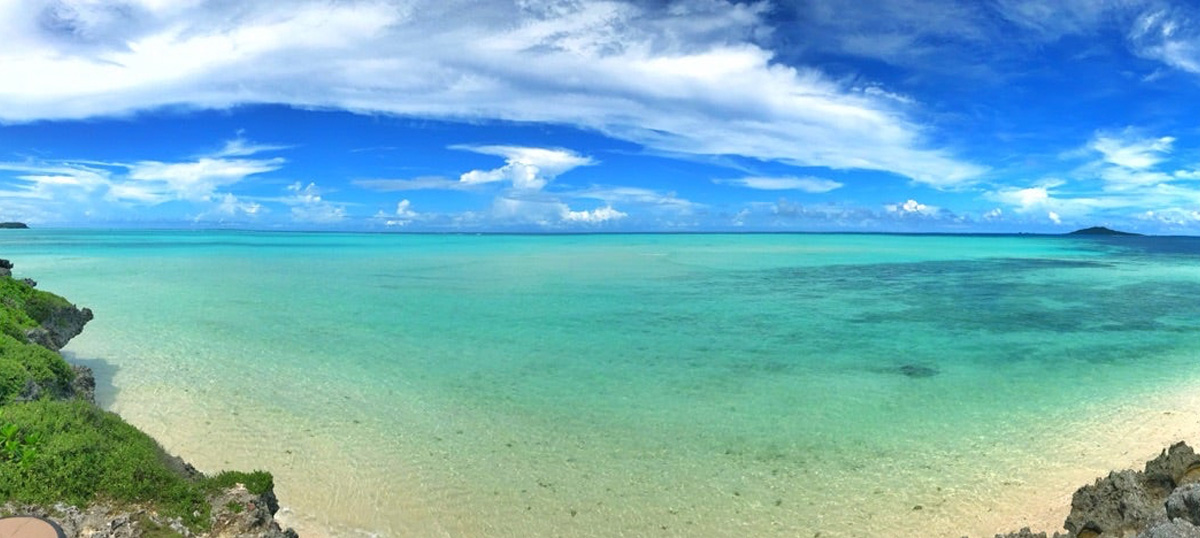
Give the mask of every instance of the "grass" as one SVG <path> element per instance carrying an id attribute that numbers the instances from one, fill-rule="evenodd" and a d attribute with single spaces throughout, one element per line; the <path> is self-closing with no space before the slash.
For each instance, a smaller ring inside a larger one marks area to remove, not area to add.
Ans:
<path id="1" fill-rule="evenodd" d="M 25 466 L 0 462 L 0 498 L 27 504 L 50 505 L 60 501 L 81 507 L 94 500 L 107 500 L 119 503 L 149 503 L 169 517 L 181 517 L 187 526 L 200 528 L 207 524 L 211 509 L 206 500 L 207 489 L 204 481 L 194 481 L 172 470 L 166 455 L 153 439 L 112 413 L 104 411 L 84 400 L 42 400 L 0 406 L 0 422 L 15 424 L 26 435 L 39 435 L 41 439 L 37 457 Z"/>
<path id="2" fill-rule="evenodd" d="M 36 440 L 36 450 L 27 451 L 30 456 L 0 458 L 0 505 L 5 501 L 45 506 L 61 502 L 81 507 L 96 501 L 150 507 L 167 517 L 177 517 L 195 531 L 208 529 L 212 510 L 207 497 L 240 482 L 251 492 L 258 495 L 273 487 L 273 478 L 268 472 L 224 472 L 212 477 L 193 478 L 179 471 L 162 448 L 154 440 L 113 413 L 102 410 L 90 402 L 77 399 L 54 399 L 68 393 L 74 374 L 61 355 L 25 340 L 25 331 L 49 319 L 55 309 L 71 306 L 66 300 L 7 277 L 0 277 L 0 423 L 16 442 L 33 445 L 29 440 Z M 39 398 L 28 399 L 31 383 L 42 388 Z M 169 529 L 159 529 L 163 535 L 178 535 Z"/>

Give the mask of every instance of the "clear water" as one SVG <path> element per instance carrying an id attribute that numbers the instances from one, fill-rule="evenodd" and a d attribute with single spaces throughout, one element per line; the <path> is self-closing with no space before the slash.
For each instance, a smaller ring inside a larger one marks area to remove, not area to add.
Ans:
<path id="1" fill-rule="evenodd" d="M 222 232 L 30 231 L 0 233 L 0 252 L 16 264 L 16 273 L 95 311 L 96 318 L 66 352 L 99 373 L 99 400 L 202 469 L 265 468 L 275 472 L 285 520 L 311 535 L 450 536 L 955 536 L 1003 531 L 1028 506 L 1059 501 L 1071 468 L 1120 464 L 1137 456 L 1103 451 L 1114 427 L 1148 409 L 1153 396 L 1200 380 L 1200 247 L 1198 239 L 808 235 L 443 236 Z M 1149 436 L 1133 450 L 1155 451 L 1160 441 Z"/>

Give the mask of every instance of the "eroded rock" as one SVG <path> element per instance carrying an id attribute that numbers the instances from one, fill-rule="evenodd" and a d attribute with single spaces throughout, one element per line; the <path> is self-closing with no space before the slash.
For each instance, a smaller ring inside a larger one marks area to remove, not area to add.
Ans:
<path id="1" fill-rule="evenodd" d="M 1167 522 L 1160 523 L 1137 535 L 1136 538 L 1200 538 L 1200 529 L 1187 521 L 1180 519 Z"/>
<path id="2" fill-rule="evenodd" d="M 1166 513 L 1163 504 L 1166 495 L 1148 490 L 1143 481 L 1143 473 L 1130 470 L 1110 473 L 1106 478 L 1098 479 L 1094 484 L 1083 487 L 1076 491 L 1072 499 L 1071 511 L 1064 524 L 1072 536 L 1097 536 L 1103 538 L 1131 536 L 1157 522 L 1166 520 Z"/>
<path id="3" fill-rule="evenodd" d="M 93 312 L 87 308 L 79 308 L 73 305 L 52 310 L 39 327 L 27 331 L 26 335 L 29 341 L 55 351 L 59 350 L 64 346 L 74 337 L 81 333 L 86 323 L 93 319 Z"/>
<path id="4" fill-rule="evenodd" d="M 1178 488 L 1169 495 L 1165 507 L 1168 517 L 1173 520 L 1180 519 L 1185 520 L 1194 525 L 1200 525 L 1200 484 L 1193 483 Z"/>

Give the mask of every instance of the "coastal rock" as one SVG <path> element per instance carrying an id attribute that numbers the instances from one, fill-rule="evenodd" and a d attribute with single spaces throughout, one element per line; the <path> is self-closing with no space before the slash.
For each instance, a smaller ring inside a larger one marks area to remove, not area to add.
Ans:
<path id="1" fill-rule="evenodd" d="M 1147 485 L 1158 489 L 1163 496 L 1169 495 L 1177 486 L 1196 479 L 1193 473 L 1200 467 L 1200 457 L 1185 443 L 1179 442 L 1164 451 L 1157 457 L 1146 464 L 1144 473 Z"/>
<path id="2" fill-rule="evenodd" d="M 1158 524 L 1143 532 L 1137 535 L 1136 538 L 1200 538 L 1200 528 L 1194 526 L 1190 523 L 1181 519 Z"/>
<path id="3" fill-rule="evenodd" d="M 1001 534 L 995 535 L 995 538 L 1069 538 L 1069 535 L 1065 535 L 1060 533 L 1056 533 L 1051 537 L 1045 532 L 1034 533 L 1029 527 L 1023 527 L 1020 531 L 1001 535 Z"/>
<path id="4" fill-rule="evenodd" d="M 50 519 L 59 524 L 68 538 L 144 538 L 168 536 L 177 536 L 189 538 L 299 538 L 293 529 L 282 529 L 273 517 L 279 506 L 273 491 L 269 490 L 260 495 L 253 494 L 240 484 L 209 497 L 212 508 L 211 527 L 207 532 L 196 533 L 187 528 L 180 520 L 161 516 L 155 512 L 138 506 L 119 506 L 103 501 L 96 501 L 82 508 L 61 503 L 48 507 L 7 504 L 0 506 L 0 515 L 30 515 Z"/>
<path id="5" fill-rule="evenodd" d="M 13 265 L 11 261 L 6 259 L 0 259 L 0 277 L 11 277 Z"/>
<path id="6" fill-rule="evenodd" d="M 81 333 L 86 323 L 93 319 L 93 312 L 87 308 L 79 308 L 73 305 L 52 309 L 41 326 L 27 331 L 26 335 L 29 341 L 43 346 L 54 351 L 58 351 L 74 337 Z"/>
<path id="7" fill-rule="evenodd" d="M 71 367 L 75 375 L 71 385 L 71 391 L 73 396 L 95 404 L 95 393 L 96 383 L 93 371 L 87 366 L 73 364 Z"/>
<path id="8" fill-rule="evenodd" d="M 273 516 L 279 509 L 278 501 L 271 489 L 260 495 L 253 494 L 242 485 L 238 484 L 216 496 L 211 501 L 213 508 L 212 529 L 209 535 L 213 538 L 297 538 L 297 534 L 291 529 L 282 529 L 275 521 Z"/>
<path id="9" fill-rule="evenodd" d="M 1185 520 L 1193 524 L 1200 524 L 1200 484 L 1193 483 L 1179 488 L 1172 492 L 1168 498 L 1165 506 L 1168 517 L 1173 520 Z"/>
<path id="10" fill-rule="evenodd" d="M 1093 485 L 1085 486 L 1076 491 L 1072 499 L 1071 511 L 1064 524 L 1072 536 L 1110 538 L 1131 536 L 1157 522 L 1167 520 L 1164 505 L 1166 494 L 1148 489 L 1143 479 L 1145 474 L 1130 470 L 1110 473 L 1106 478 L 1097 480 Z"/>

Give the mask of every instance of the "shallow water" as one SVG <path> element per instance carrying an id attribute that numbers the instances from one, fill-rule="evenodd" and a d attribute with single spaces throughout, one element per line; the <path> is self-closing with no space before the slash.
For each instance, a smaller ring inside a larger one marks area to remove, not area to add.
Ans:
<path id="1" fill-rule="evenodd" d="M 688 235 L 490 236 L 29 230 L 0 233 L 0 247 L 21 275 L 96 311 L 96 318 L 66 351 L 97 369 L 101 401 L 204 470 L 263 467 L 275 472 L 286 521 L 313 535 L 450 536 L 957 536 L 1009 530 L 1031 506 L 1060 501 L 1071 481 L 1153 452 L 1193 403 L 1161 398 L 1196 386 L 1200 363 L 1200 239 L 832 235 Z M 1141 441 L 1112 441 L 1130 424 L 1150 429 Z"/>

